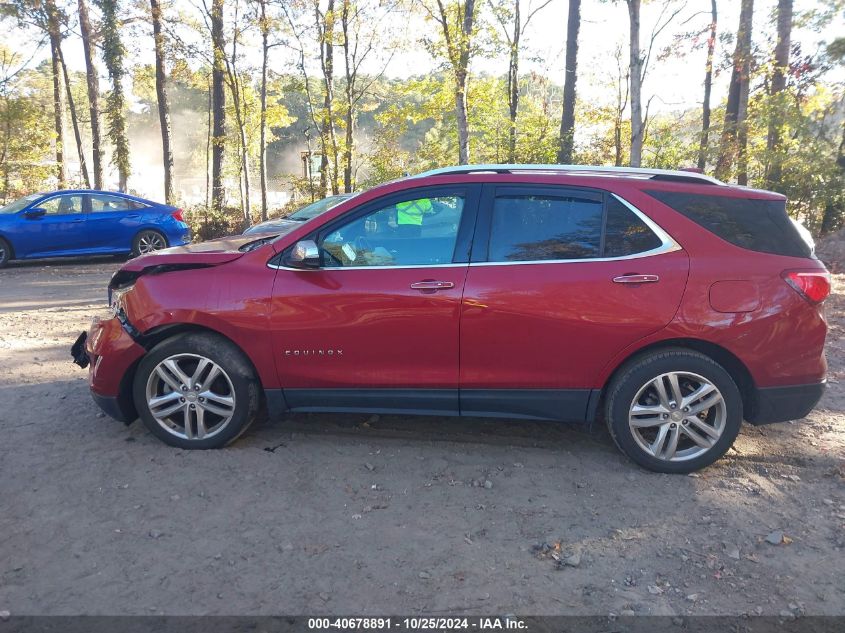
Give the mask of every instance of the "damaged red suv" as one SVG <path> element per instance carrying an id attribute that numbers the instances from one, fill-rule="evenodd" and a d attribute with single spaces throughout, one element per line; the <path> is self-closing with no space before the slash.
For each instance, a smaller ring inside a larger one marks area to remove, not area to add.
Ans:
<path id="1" fill-rule="evenodd" d="M 759 424 L 802 418 L 824 393 L 826 324 L 822 305 L 830 290 L 830 276 L 786 214 L 783 195 L 727 185 L 701 174 L 679 171 L 563 166 L 484 165 L 442 169 L 388 183 L 352 197 L 323 215 L 271 235 L 249 235 L 163 250 L 131 260 L 115 274 L 109 286 L 111 318 L 96 319 L 73 349 L 80 365 L 90 364 L 90 389 L 104 412 L 128 423 L 139 417 L 154 435 L 173 447 L 222 448 L 244 433 L 260 411 L 366 412 L 500 417 L 585 422 L 604 419 L 618 448 L 643 467 L 662 472 L 690 472 L 714 462 L 734 443 L 742 421 Z"/>

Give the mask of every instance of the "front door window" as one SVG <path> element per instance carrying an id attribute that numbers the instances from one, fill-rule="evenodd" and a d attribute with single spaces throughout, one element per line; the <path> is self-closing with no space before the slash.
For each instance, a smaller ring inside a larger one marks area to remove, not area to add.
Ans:
<path id="1" fill-rule="evenodd" d="M 464 202 L 463 196 L 451 195 L 415 199 L 391 204 L 361 216 L 331 231 L 319 243 L 324 268 L 356 267 L 426 266 L 452 263 Z"/>

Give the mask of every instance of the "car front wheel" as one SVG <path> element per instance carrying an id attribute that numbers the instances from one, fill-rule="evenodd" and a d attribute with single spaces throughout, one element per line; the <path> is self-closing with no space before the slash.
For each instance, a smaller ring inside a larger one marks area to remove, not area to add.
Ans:
<path id="1" fill-rule="evenodd" d="M 703 354 L 686 350 L 665 350 L 642 357 L 620 371 L 609 386 L 605 406 L 605 415 L 610 433 L 618 447 L 635 462 L 650 470 L 666 473 L 689 473 L 709 465 L 724 455 L 736 439 L 742 420 L 742 404 L 740 392 L 731 376 L 722 366 Z"/>
<path id="2" fill-rule="evenodd" d="M 260 409 L 260 385 L 252 367 L 240 350 L 227 340 L 215 335 L 192 333 L 177 336 L 160 343 L 144 357 L 139 365 L 134 379 L 133 392 L 136 407 L 143 422 L 152 433 L 167 444 L 185 449 L 207 449 L 223 447 L 236 439 L 252 424 Z"/>
<path id="3" fill-rule="evenodd" d="M 11 257 L 11 247 L 6 240 L 0 238 L 0 268 L 5 267 L 8 263 Z"/>

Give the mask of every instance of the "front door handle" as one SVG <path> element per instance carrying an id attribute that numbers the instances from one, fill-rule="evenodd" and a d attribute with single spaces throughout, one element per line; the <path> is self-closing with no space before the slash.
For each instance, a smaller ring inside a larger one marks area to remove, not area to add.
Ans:
<path id="1" fill-rule="evenodd" d="M 652 274 L 628 274 L 613 278 L 613 283 L 628 284 L 654 283 L 659 281 L 659 276 Z"/>
<path id="2" fill-rule="evenodd" d="M 416 282 L 410 284 L 410 288 L 412 289 L 424 291 L 434 291 L 446 289 L 450 289 L 454 287 L 454 283 L 447 281 L 424 280 Z"/>

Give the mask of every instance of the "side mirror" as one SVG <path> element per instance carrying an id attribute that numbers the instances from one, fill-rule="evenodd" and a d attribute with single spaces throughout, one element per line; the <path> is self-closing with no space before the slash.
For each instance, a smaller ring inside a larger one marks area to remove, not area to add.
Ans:
<path id="1" fill-rule="evenodd" d="M 42 208 L 32 208 L 24 211 L 24 217 L 28 219 L 38 219 L 46 215 L 46 210 Z"/>
<path id="2" fill-rule="evenodd" d="M 288 256 L 285 263 L 292 268 L 305 269 L 316 269 L 320 267 L 320 258 L 319 249 L 316 243 L 312 240 L 302 240 L 297 242 Z"/>

